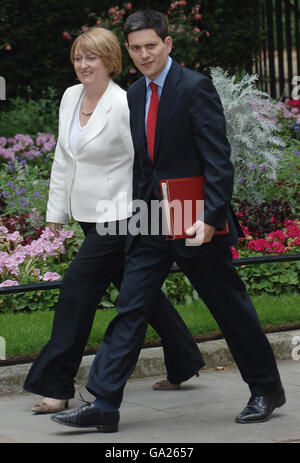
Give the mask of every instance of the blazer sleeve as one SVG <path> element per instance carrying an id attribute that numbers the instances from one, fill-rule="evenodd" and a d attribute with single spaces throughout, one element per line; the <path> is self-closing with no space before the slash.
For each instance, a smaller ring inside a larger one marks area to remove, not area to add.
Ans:
<path id="1" fill-rule="evenodd" d="M 46 221 L 64 224 L 68 223 L 69 217 L 65 210 L 65 175 L 66 163 L 64 153 L 64 151 L 61 140 L 61 111 L 66 99 L 66 91 L 61 102 L 59 113 L 59 129 L 58 138 L 55 151 L 54 160 L 52 166 L 48 199 L 46 215 Z"/>
<path id="2" fill-rule="evenodd" d="M 226 124 L 222 104 L 215 88 L 210 80 L 203 75 L 201 79 L 194 87 L 190 104 L 190 116 L 196 147 L 204 167 L 204 175 L 206 180 L 204 190 L 204 222 L 221 230 L 225 227 L 226 219 L 232 196 L 234 171 L 232 162 L 230 160 L 230 146 L 226 136 Z"/>
<path id="3" fill-rule="evenodd" d="M 120 138 L 121 138 L 124 145 L 126 151 L 132 159 L 134 155 L 134 151 L 132 139 L 130 127 L 130 117 L 129 108 L 127 102 L 127 98 L 125 98 L 124 103 L 123 105 L 118 107 L 119 119 L 119 132 Z"/>
<path id="4" fill-rule="evenodd" d="M 141 172 L 140 164 L 138 155 L 134 147 L 133 141 L 132 143 L 134 160 L 133 161 L 133 180 L 132 184 L 133 196 L 133 200 L 139 198 L 139 188 Z M 133 124 L 132 124 L 130 108 L 131 108 L 132 100 L 131 90 L 130 88 L 127 92 L 127 98 L 129 110 L 129 120 L 131 137 L 133 140 L 132 132 L 133 134 Z"/>

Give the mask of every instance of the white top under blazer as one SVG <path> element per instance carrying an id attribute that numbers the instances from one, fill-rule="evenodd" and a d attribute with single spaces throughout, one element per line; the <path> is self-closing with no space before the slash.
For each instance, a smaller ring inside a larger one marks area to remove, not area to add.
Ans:
<path id="1" fill-rule="evenodd" d="M 132 174 L 134 153 L 129 124 L 129 111 L 127 101 L 126 92 L 111 80 L 105 92 L 99 101 L 87 124 L 79 134 L 75 153 L 71 150 L 70 143 L 71 128 L 77 106 L 84 91 L 83 85 L 79 84 L 68 88 L 62 97 L 59 113 L 59 132 L 51 174 L 48 204 L 47 205 L 46 221 L 65 224 L 73 218 L 79 221 L 98 223 L 125 219 L 130 216 L 130 204 L 132 200 Z M 109 207 L 102 207 L 105 203 Z"/>

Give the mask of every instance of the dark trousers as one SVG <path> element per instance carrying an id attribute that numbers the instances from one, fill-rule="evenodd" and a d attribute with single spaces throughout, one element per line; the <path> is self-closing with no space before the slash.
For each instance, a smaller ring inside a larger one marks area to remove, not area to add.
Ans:
<path id="1" fill-rule="evenodd" d="M 124 262 L 124 249 L 126 241 L 126 236 L 112 235 L 99 236 L 95 224 L 81 223 L 85 235 L 85 239 L 78 253 L 67 270 L 62 283 L 59 299 L 56 307 L 51 337 L 49 341 L 41 351 L 28 373 L 24 386 L 25 390 L 47 397 L 62 399 L 68 399 L 74 397 L 74 382 L 91 329 L 98 303 L 112 281 L 119 289 L 122 281 Z M 186 380 L 196 374 L 205 365 L 202 356 L 188 329 L 176 310 L 161 291 L 156 291 L 153 300 L 153 311 L 149 321 L 161 338 L 163 347 L 168 378 L 171 382 L 178 383 Z"/>
<path id="2" fill-rule="evenodd" d="M 249 386 L 251 393 L 255 395 L 265 395 L 277 390 L 282 386 L 272 349 L 262 329 L 255 310 L 249 298 L 244 285 L 234 267 L 230 249 L 221 250 L 206 255 L 189 258 L 180 256 L 170 242 L 159 236 L 141 236 L 136 239 L 131 248 L 126 259 L 123 281 L 117 305 L 118 314 L 110 324 L 91 368 L 87 389 L 96 396 L 104 399 L 116 407 L 120 406 L 125 384 L 135 366 L 144 337 L 153 302 L 168 272 L 171 262 L 175 261 L 190 280 L 218 323 L 244 380 Z"/>

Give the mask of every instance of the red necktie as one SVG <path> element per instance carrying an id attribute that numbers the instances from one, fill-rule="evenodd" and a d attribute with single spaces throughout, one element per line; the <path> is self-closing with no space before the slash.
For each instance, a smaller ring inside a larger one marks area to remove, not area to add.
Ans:
<path id="1" fill-rule="evenodd" d="M 149 155 L 151 160 L 153 161 L 154 148 L 155 138 L 155 134 L 157 115 L 158 110 L 159 100 L 157 89 L 157 85 L 151 81 L 150 85 L 152 92 L 147 118 L 147 140 Z"/>

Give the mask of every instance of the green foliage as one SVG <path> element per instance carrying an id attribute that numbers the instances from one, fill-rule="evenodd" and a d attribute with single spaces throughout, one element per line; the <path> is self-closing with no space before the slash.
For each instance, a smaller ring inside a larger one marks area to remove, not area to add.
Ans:
<path id="1" fill-rule="evenodd" d="M 80 31 L 82 26 L 94 26 L 98 16 L 107 19 L 107 11 L 112 7 L 124 8 L 118 2 L 91 0 L 61 0 L 58 5 L 57 0 L 49 0 L 45 3 L 38 0 L 7 0 L 0 5 L 0 50 L 1 74 L 5 77 L 7 84 L 7 99 L 27 95 L 27 87 L 31 87 L 34 99 L 40 98 L 42 91 L 50 87 L 57 88 L 59 99 L 65 88 L 75 83 L 75 75 L 69 59 L 70 41 L 67 36 L 74 31 Z M 131 1 L 133 8 L 127 8 L 123 19 L 132 12 L 144 8 L 153 8 L 167 14 L 169 10 L 178 15 L 175 24 L 184 28 L 184 32 L 175 37 L 174 56 L 178 61 L 207 73 L 210 66 L 221 66 L 233 72 L 246 68 L 257 49 L 261 39 L 256 18 L 259 0 L 244 3 L 236 0 L 202 0 L 200 12 L 202 19 L 197 22 L 201 30 L 210 32 L 209 38 L 204 41 L 194 42 L 192 35 L 187 34 L 192 31 L 192 24 L 189 20 L 189 13 L 198 3 L 187 1 L 185 6 L 170 7 L 178 2 L 147 0 Z M 121 83 L 125 88 L 139 75 L 127 73 Z M 113 25 L 106 21 L 107 27 L 121 31 L 122 23 Z M 1 107 L 7 109 L 5 102 L 1 102 Z M 129 59 L 124 49 L 124 60 Z M 122 46 L 124 42 L 123 37 L 119 34 Z M 247 18 L 247 27 L 245 27 L 245 18 Z M 124 7 L 131 2 L 124 2 Z M 186 15 L 188 19 L 183 18 L 182 14 Z M 125 69 L 131 69 L 125 64 Z"/>
<path id="2" fill-rule="evenodd" d="M 50 291 L 42 290 L 40 291 L 36 291 L 20 293 L 12 294 L 5 295 L 0 297 L 0 312 L 7 312 L 14 313 L 22 311 L 39 311 L 43 312 L 54 308 L 58 300 L 59 290 L 52 290 Z"/>
<path id="3" fill-rule="evenodd" d="M 167 297 L 174 303 L 182 305 L 186 303 L 188 304 L 194 301 L 199 299 L 198 293 L 193 287 L 188 278 L 182 273 L 178 272 L 179 273 L 170 273 L 167 277 L 164 283 L 162 288 Z"/>
<path id="4" fill-rule="evenodd" d="M 41 215 L 45 215 L 48 196 L 49 184 L 49 178 L 45 178 L 37 165 L 29 167 L 28 164 L 23 164 L 19 161 L 15 161 L 9 165 L 12 167 L 9 169 L 5 168 L 0 171 L 0 176 L 1 194 L 5 201 L 5 206 L 3 211 L 3 215 L 12 216 L 17 215 L 21 212 L 30 212 L 34 209 L 38 210 Z"/>
<path id="5" fill-rule="evenodd" d="M 51 133 L 57 135 L 58 129 L 58 116 L 59 100 L 58 93 L 54 88 L 50 87 L 42 92 L 43 96 L 35 100 L 32 97 L 31 87 L 28 87 L 26 97 L 16 96 L 18 97 L 10 99 L 10 104 L 6 106 L 0 114 L 0 135 L 6 137 L 12 137 L 19 133 L 25 133 L 34 136 L 38 132 Z"/>
<path id="6" fill-rule="evenodd" d="M 274 198 L 280 199 L 288 203 L 294 217 L 300 217 L 300 191 L 299 187 L 300 183 L 300 141 L 296 139 L 292 139 L 284 137 L 283 139 L 287 146 L 279 151 L 281 152 L 277 156 L 279 161 L 276 181 L 271 181 L 265 182 L 260 185 L 260 189 L 265 200 L 270 202 Z"/>
<path id="7" fill-rule="evenodd" d="M 276 117 L 278 110 L 276 101 L 271 100 L 268 94 L 263 93 L 254 86 L 259 76 L 246 74 L 240 80 L 220 68 L 221 67 L 211 68 L 211 76 L 222 103 L 226 120 L 228 137 L 231 147 L 231 158 L 235 168 L 234 194 L 240 199 L 246 199 L 251 202 L 258 203 L 265 200 L 265 190 L 268 190 L 270 182 L 275 182 L 280 163 L 278 158 L 285 144 L 279 134 Z"/>
<path id="8" fill-rule="evenodd" d="M 19 312 L 15 313 L 0 313 L 0 335 L 6 339 L 7 355 L 7 359 L 12 358 L 14 356 L 35 354 L 39 352 L 49 339 L 53 322 L 54 310 L 50 311 L 36 311 L 28 313 Z M 266 327 L 290 324 L 299 324 L 300 320 L 300 312 L 299 295 L 286 295 L 280 296 L 264 295 L 262 296 L 253 296 L 252 301 L 255 307 L 262 325 Z M 187 325 L 193 336 L 219 331 L 219 327 L 202 301 L 198 300 L 191 303 L 176 307 L 179 313 Z M 116 316 L 116 309 L 105 309 L 103 310 L 97 310 L 92 328 L 87 345 L 88 348 L 98 348 L 99 344 L 103 338 L 106 329 L 111 320 Z M 155 330 L 148 325 L 146 337 L 146 342 L 151 341 L 160 340 Z"/>
<path id="9" fill-rule="evenodd" d="M 299 292 L 300 282 L 300 264 L 299 260 L 294 262 L 276 263 L 266 263 L 254 265 L 247 265 L 239 267 L 238 271 L 242 279 L 245 284 L 249 294 L 254 295 L 264 293 L 272 295 L 277 295 L 293 293 L 296 294 Z"/>

